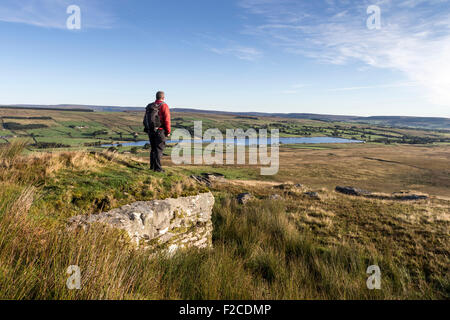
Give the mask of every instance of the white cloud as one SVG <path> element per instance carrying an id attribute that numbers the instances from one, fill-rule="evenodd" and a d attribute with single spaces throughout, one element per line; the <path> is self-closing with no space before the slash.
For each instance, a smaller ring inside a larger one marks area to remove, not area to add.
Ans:
<path id="1" fill-rule="evenodd" d="M 362 62 L 370 67 L 385 68 L 400 71 L 412 82 L 418 85 L 418 89 L 434 104 L 442 106 L 450 106 L 450 11 L 449 0 L 408 0 L 400 1 L 382 0 L 362 1 L 340 0 L 312 1 L 268 0 L 241 0 L 240 5 L 250 13 L 260 15 L 264 18 L 265 24 L 246 26 L 244 33 L 261 37 L 273 45 L 280 46 L 288 52 L 302 55 L 332 64 L 349 64 L 355 62 Z M 368 30 L 366 26 L 366 7 L 375 3 L 381 7 L 382 30 Z"/>
<path id="2" fill-rule="evenodd" d="M 69 16 L 66 11 L 68 6 L 75 4 L 81 8 L 82 24 L 82 28 L 110 28 L 113 22 L 113 17 L 108 11 L 107 7 L 101 7 L 101 2 L 96 0 L 78 0 L 74 2 L 74 0 L 3 0 L 0 4 L 0 21 L 5 22 L 26 24 L 39 27 L 63 29 L 66 28 L 66 21 Z"/>

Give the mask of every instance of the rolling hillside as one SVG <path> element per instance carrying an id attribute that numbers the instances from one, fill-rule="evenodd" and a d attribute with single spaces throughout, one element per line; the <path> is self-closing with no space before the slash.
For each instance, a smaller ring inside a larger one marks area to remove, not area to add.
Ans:
<path id="1" fill-rule="evenodd" d="M 329 115 L 305 113 L 272 113 L 250 112 L 230 112 L 210 110 L 205 110 L 185 108 L 172 108 L 172 112 L 183 113 L 215 114 L 222 115 L 248 116 L 255 117 L 275 117 L 291 119 L 304 119 L 335 122 L 336 121 L 372 124 L 382 126 L 400 128 L 413 128 L 450 130 L 450 118 L 438 117 L 417 117 L 395 116 L 376 116 L 366 117 L 339 115 Z M 0 106 L 0 108 L 42 109 L 51 110 L 84 111 L 107 112 L 143 112 L 144 108 L 140 107 L 103 106 L 85 105 L 75 105 L 64 104 L 60 105 L 18 105 Z"/>

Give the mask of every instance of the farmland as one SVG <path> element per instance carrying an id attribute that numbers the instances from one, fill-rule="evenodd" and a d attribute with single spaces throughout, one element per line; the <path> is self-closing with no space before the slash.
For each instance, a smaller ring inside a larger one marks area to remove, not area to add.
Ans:
<path id="1" fill-rule="evenodd" d="M 142 123 L 143 116 L 142 112 L 82 112 L 46 110 L 0 109 L 0 118 L 1 122 L 0 135 L 4 141 L 10 141 L 16 139 L 28 139 L 34 142 L 30 149 L 77 149 L 107 144 L 117 144 L 127 142 L 147 140 Z M 241 128 L 245 130 L 250 128 L 257 129 L 278 129 L 281 137 L 337 137 L 364 141 L 369 143 L 382 144 L 426 144 L 433 145 L 450 143 L 450 130 L 442 129 L 438 130 L 407 128 L 398 128 L 364 124 L 303 119 L 289 119 L 273 117 L 254 117 L 217 114 L 181 113 L 176 113 L 172 114 L 173 128 L 186 129 L 192 133 L 194 126 L 194 121 L 202 121 L 204 130 L 212 128 L 217 128 L 223 132 L 227 129 Z"/>

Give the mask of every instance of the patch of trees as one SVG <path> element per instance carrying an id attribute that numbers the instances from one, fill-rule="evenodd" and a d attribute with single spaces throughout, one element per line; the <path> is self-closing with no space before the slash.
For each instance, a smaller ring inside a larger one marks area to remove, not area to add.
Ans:
<path id="1" fill-rule="evenodd" d="M 246 116 L 237 116 L 234 118 L 239 119 L 254 120 L 259 120 L 259 118 L 258 117 Z"/>
<path id="2" fill-rule="evenodd" d="M 95 137 L 100 135 L 104 135 L 108 134 L 108 131 L 106 130 L 96 130 L 98 131 L 94 131 L 91 135 Z"/>
<path id="3" fill-rule="evenodd" d="M 103 142 L 102 141 L 98 141 L 96 142 L 84 143 L 84 146 L 89 147 L 98 147 L 103 145 Z"/>
<path id="4" fill-rule="evenodd" d="M 20 120 L 54 120 L 50 117 L 42 116 L 33 117 L 29 117 L 13 116 L 12 116 L 4 116 L 3 119 Z"/>
<path id="5" fill-rule="evenodd" d="M 383 138 L 374 139 L 373 142 L 389 144 L 393 143 L 404 144 L 430 144 L 438 142 L 450 142 L 450 139 L 442 138 L 421 137 L 413 136 L 403 136 L 403 137 L 395 139 Z"/>
<path id="6" fill-rule="evenodd" d="M 39 149 L 50 149 L 65 148 L 69 148 L 72 146 L 59 143 L 58 143 L 39 142 L 36 143 L 31 145 L 33 147 Z"/>
<path id="7" fill-rule="evenodd" d="M 39 129 L 48 128 L 48 126 L 43 124 L 23 124 L 12 122 L 5 122 L 3 125 L 4 128 L 10 130 L 28 130 Z"/>

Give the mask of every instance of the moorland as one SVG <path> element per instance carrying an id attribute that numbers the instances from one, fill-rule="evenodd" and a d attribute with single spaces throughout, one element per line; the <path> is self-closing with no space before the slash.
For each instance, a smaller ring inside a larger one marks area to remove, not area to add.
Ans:
<path id="1" fill-rule="evenodd" d="M 450 263 L 450 128 L 394 126 L 384 122 L 366 123 L 344 120 L 327 120 L 190 112 L 173 112 L 173 127 L 193 131 L 193 121 L 203 121 L 203 129 L 216 128 L 223 131 L 229 128 L 279 129 L 281 136 L 330 136 L 365 141 L 357 144 L 301 144 L 280 146 L 280 170 L 275 176 L 261 176 L 259 168 L 247 165 L 173 165 L 168 147 L 164 158 L 165 174 L 148 171 L 148 148 L 122 146 L 127 142 L 144 140 L 141 112 L 97 112 L 9 109 L 0 110 L 0 298 L 15 299 L 448 299 L 450 295 L 449 267 Z M 213 248 L 205 250 L 191 249 L 168 256 L 133 249 L 114 232 L 98 232 L 94 229 L 80 235 L 64 231 L 67 218 L 82 214 L 94 214 L 137 201 L 192 195 L 207 190 L 212 192 L 216 200 L 213 213 Z M 83 290 L 70 292 L 65 285 L 68 265 L 79 265 L 83 270 Z M 379 265 L 382 273 L 382 290 L 368 290 L 366 269 L 371 265 Z M 337 186 L 351 186 L 373 192 L 377 197 L 344 194 L 335 191 Z M 207 173 L 224 174 L 223 180 L 204 185 L 190 177 Z M 252 193 L 252 200 L 241 205 L 235 197 L 243 192 Z M 420 195 L 425 197 L 405 201 L 400 195 Z M 119 144 L 119 147 L 101 147 L 105 144 Z"/>

